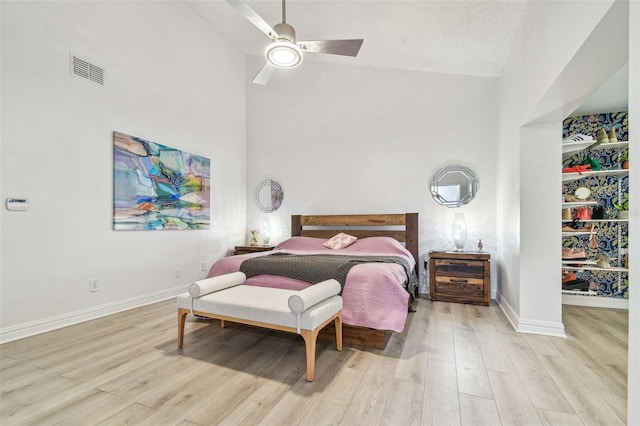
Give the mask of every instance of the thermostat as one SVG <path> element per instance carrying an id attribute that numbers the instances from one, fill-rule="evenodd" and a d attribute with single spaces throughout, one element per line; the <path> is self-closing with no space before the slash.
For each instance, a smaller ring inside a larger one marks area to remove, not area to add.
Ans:
<path id="1" fill-rule="evenodd" d="M 6 201 L 6 206 L 8 210 L 15 211 L 27 211 L 29 208 L 29 201 L 28 199 L 20 198 L 8 198 Z"/>

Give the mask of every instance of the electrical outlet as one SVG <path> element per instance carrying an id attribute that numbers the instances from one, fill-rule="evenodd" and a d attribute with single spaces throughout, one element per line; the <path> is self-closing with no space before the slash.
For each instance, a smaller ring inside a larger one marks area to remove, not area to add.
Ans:
<path id="1" fill-rule="evenodd" d="M 201 271 L 206 271 L 207 267 L 207 263 L 204 261 L 202 261 L 201 264 Z"/>
<path id="2" fill-rule="evenodd" d="M 89 285 L 89 291 L 92 292 L 97 292 L 100 290 L 99 285 L 99 280 L 97 279 L 91 279 Z"/>
<path id="3" fill-rule="evenodd" d="M 180 268 L 176 268 L 175 270 L 175 274 L 176 278 L 181 278 L 182 276 L 182 269 Z"/>

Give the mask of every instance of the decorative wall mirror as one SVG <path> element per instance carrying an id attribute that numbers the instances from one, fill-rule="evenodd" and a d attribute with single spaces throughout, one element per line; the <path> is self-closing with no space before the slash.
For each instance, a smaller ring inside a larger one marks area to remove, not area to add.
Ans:
<path id="1" fill-rule="evenodd" d="M 455 165 L 451 165 L 437 172 L 434 176 L 431 185 L 431 192 L 435 201 L 442 205 L 452 208 L 456 208 L 469 203 L 475 196 L 477 192 L 478 181 L 474 173 L 468 168 Z"/>
<path id="2" fill-rule="evenodd" d="M 258 185 L 255 194 L 255 201 L 258 208 L 264 212 L 272 212 L 278 209 L 281 205 L 283 198 L 283 192 L 279 183 L 271 180 L 265 180 Z"/>

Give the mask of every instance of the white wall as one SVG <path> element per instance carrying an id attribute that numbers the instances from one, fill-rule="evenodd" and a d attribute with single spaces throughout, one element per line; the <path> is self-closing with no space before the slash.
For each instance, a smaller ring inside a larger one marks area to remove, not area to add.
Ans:
<path id="1" fill-rule="evenodd" d="M 636 196 L 630 198 L 629 257 L 637 260 L 629 264 L 630 285 L 634 286 L 629 297 L 629 330 L 628 353 L 628 399 L 627 404 L 628 410 L 627 421 L 628 425 L 640 425 L 640 289 L 640 262 L 636 261 L 640 258 L 640 200 L 637 196 L 640 192 L 640 167 L 634 166 L 629 173 L 630 186 Z M 630 153 L 630 161 L 636 165 L 640 164 L 640 110 L 640 2 L 634 1 L 629 4 L 629 98 L 629 140 L 634 141 Z"/>
<path id="2" fill-rule="evenodd" d="M 563 335 L 561 301 L 558 281 L 560 266 L 560 230 L 558 224 L 561 186 L 559 174 L 561 123 L 586 97 L 600 86 L 626 62 L 624 9 L 622 1 L 612 8 L 612 1 L 586 2 L 534 2 L 528 4 L 521 29 L 515 41 L 500 83 L 498 146 L 499 163 L 498 202 L 499 253 L 502 260 L 499 293 L 499 300 L 518 330 Z M 603 44 L 608 46 L 606 60 L 599 61 Z M 599 37 L 590 38 L 596 29 Z"/>
<path id="3" fill-rule="evenodd" d="M 559 164 L 560 154 L 550 146 L 548 139 L 556 129 L 560 132 L 562 120 L 620 69 L 628 51 L 629 75 L 629 139 L 635 147 L 640 123 L 639 97 L 640 53 L 640 8 L 637 1 L 619 1 L 537 2 L 529 4 L 522 29 L 517 38 L 500 82 L 500 96 L 498 140 L 499 165 L 498 204 L 499 251 L 502 261 L 498 299 L 519 331 L 561 333 L 561 301 L 557 275 L 560 268 L 560 233 L 558 224 L 560 197 L 552 201 L 541 191 L 559 191 L 558 175 L 548 171 L 548 164 Z M 639 324 L 640 296 L 638 291 L 640 263 L 630 263 L 629 352 L 627 403 L 628 410 L 627 423 L 632 425 L 640 424 Z M 640 213 L 636 203 L 631 203 L 629 256 L 637 259 L 640 245 Z M 629 175 L 631 191 L 640 186 L 639 171 L 632 168 Z M 630 154 L 638 164 L 640 155 L 637 149 L 631 149 Z M 545 208 L 531 209 L 536 200 Z M 546 149 L 533 149 L 532 144 L 544 145 Z M 536 164 L 541 167 L 536 176 Z"/>
<path id="4" fill-rule="evenodd" d="M 267 86 L 252 85 L 250 81 L 262 65 L 262 58 L 250 58 L 247 63 L 248 147 L 247 170 L 249 227 L 257 226 L 260 215 L 254 203 L 252 190 L 264 179 L 274 179 L 283 186 L 284 200 L 281 209 L 268 215 L 279 232 L 274 239 L 278 241 L 290 235 L 290 214 L 350 214 L 419 212 L 420 250 L 422 257 L 431 249 L 451 249 L 450 228 L 454 210 L 436 204 L 430 194 L 430 181 L 437 170 L 450 164 L 458 164 L 474 169 L 480 182 L 477 198 L 463 208 L 469 228 L 467 249 L 475 249 L 478 238 L 482 238 L 486 250 L 496 256 L 495 192 L 496 178 L 496 79 L 360 67 L 307 61 L 294 71 L 278 70 Z"/>
<path id="5" fill-rule="evenodd" d="M 2 232 L 0 336 L 4 341 L 174 295 L 192 281 L 203 276 L 201 261 L 211 264 L 244 239 L 246 203 L 245 160 L 245 93 L 243 56 L 182 2 L 20 2 L 2 1 L 2 65 L 1 226 Z M 210 231 L 112 231 L 112 135 L 112 131 L 120 131 L 211 158 L 212 218 Z M 69 52 L 106 69 L 106 82 L 103 86 L 69 75 Z M 9 212 L 3 207 L 6 197 L 28 197 L 32 208 L 26 212 Z M 90 279 L 100 279 L 100 292 L 90 293 L 88 289 Z M 182 268 L 182 278 L 176 278 L 175 268 Z"/>

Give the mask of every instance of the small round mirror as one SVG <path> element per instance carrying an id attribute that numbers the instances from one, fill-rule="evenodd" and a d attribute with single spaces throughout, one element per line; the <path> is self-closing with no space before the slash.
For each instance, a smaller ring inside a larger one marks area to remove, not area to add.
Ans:
<path id="1" fill-rule="evenodd" d="M 475 197 L 477 191 L 478 181 L 474 173 L 469 168 L 453 165 L 438 171 L 434 176 L 431 185 L 431 192 L 435 201 L 442 205 L 452 208 L 456 208 L 468 203 Z"/>
<path id="2" fill-rule="evenodd" d="M 272 212 L 278 209 L 281 205 L 283 198 L 283 193 L 279 183 L 271 180 L 265 180 L 258 185 L 255 194 L 255 201 L 258 208 L 264 212 Z"/>

